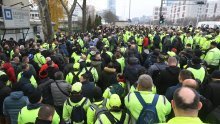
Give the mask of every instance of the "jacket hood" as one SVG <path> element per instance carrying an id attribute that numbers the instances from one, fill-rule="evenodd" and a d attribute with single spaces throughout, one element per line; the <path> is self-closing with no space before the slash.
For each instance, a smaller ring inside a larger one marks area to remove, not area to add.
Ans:
<path id="1" fill-rule="evenodd" d="M 195 64 L 197 65 L 192 65 L 191 68 L 193 68 L 197 70 L 201 68 L 201 65 L 199 64 Z"/>
<path id="2" fill-rule="evenodd" d="M 181 69 L 175 66 L 169 66 L 171 67 L 167 67 L 166 70 L 172 74 L 178 74 L 180 70 Z"/>
<path id="3" fill-rule="evenodd" d="M 128 61 L 130 65 L 135 65 L 139 63 L 139 60 L 135 57 L 132 57 L 128 58 Z"/>
<path id="4" fill-rule="evenodd" d="M 10 95 L 12 99 L 19 99 L 24 96 L 23 92 L 21 91 L 15 91 L 17 92 L 12 92 Z"/>

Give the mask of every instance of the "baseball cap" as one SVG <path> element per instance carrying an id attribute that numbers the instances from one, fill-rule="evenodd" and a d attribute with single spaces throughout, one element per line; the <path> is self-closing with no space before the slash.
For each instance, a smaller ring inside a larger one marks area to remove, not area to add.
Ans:
<path id="1" fill-rule="evenodd" d="M 76 84 L 73 84 L 72 88 L 72 92 L 80 92 L 82 88 L 82 83 L 78 82 L 74 83 Z"/>
<path id="2" fill-rule="evenodd" d="M 112 107 L 120 107 L 121 106 L 121 102 L 120 98 L 117 94 L 113 94 L 110 96 L 109 105 Z"/>

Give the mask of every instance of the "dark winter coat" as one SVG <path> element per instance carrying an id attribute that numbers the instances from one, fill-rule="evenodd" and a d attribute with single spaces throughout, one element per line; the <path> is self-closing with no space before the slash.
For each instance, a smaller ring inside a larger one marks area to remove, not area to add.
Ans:
<path id="1" fill-rule="evenodd" d="M 38 87 L 39 90 L 41 91 L 43 99 L 42 103 L 46 104 L 53 105 L 54 102 L 53 99 L 51 91 L 51 87 L 50 89 L 51 85 L 51 83 L 55 82 L 54 81 L 54 80 L 47 78 L 45 79 L 44 79 L 40 81 L 40 85 Z"/>
<path id="2" fill-rule="evenodd" d="M 3 115 L 3 109 L 2 105 L 3 107 L 3 102 L 6 97 L 9 96 L 9 95 L 11 91 L 11 89 L 9 87 L 5 86 L 5 85 L 1 80 L 0 83 L 0 107 L 1 105 L 0 110 L 0 115 Z"/>
<path id="3" fill-rule="evenodd" d="M 94 92 L 93 94 L 93 89 L 95 88 L 95 84 L 92 82 L 85 81 L 87 82 L 82 82 L 82 95 L 85 97 L 90 99 L 90 101 L 93 101 L 94 94 L 93 96 Z"/>
<path id="4" fill-rule="evenodd" d="M 23 92 L 25 96 L 27 96 L 32 93 L 35 89 L 33 85 L 31 83 L 30 79 L 23 76 L 22 76 L 19 81 L 18 83 L 19 83 Z"/>
<path id="5" fill-rule="evenodd" d="M 214 108 L 215 108 L 220 105 L 220 94 L 219 96 L 220 92 L 220 80 L 216 80 L 211 82 L 206 86 L 206 87 L 204 91 L 203 95 L 213 103 Z"/>
<path id="6" fill-rule="evenodd" d="M 102 73 L 101 82 L 101 87 L 103 91 L 108 87 L 113 84 L 117 83 L 117 76 L 116 69 L 115 68 L 111 68 L 105 67 Z"/>
<path id="7" fill-rule="evenodd" d="M 177 84 L 178 80 L 179 72 L 180 72 L 180 68 L 175 66 L 168 66 L 170 67 L 166 67 L 166 69 L 161 71 L 159 75 L 157 80 L 153 82 L 155 83 L 153 84 L 155 84 L 157 88 L 158 94 L 160 94 L 164 95 L 168 87 L 175 86 Z"/>
<path id="8" fill-rule="evenodd" d="M 129 81 L 131 85 L 135 83 L 138 79 L 139 74 L 139 70 L 143 67 L 138 63 L 140 62 L 136 60 L 138 59 L 130 58 L 128 61 L 129 64 L 125 66 L 124 73 L 125 79 Z"/>
<path id="9" fill-rule="evenodd" d="M 17 124 L 17 120 L 19 111 L 25 106 L 28 105 L 29 102 L 28 97 L 24 96 L 24 93 L 21 91 L 14 91 L 16 92 L 12 92 L 11 91 L 10 96 L 6 97 L 3 104 L 5 106 L 3 107 L 4 109 L 3 111 L 5 116 L 10 117 L 11 124 Z"/>

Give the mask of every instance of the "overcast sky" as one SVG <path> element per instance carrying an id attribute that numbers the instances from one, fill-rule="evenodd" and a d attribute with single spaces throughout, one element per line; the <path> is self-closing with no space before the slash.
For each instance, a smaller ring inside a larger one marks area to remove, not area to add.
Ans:
<path id="1" fill-rule="evenodd" d="M 153 8 L 156 6 L 160 6 L 160 1 L 162 0 L 131 0 L 131 18 L 138 17 L 140 17 L 144 15 L 147 16 L 152 16 L 153 14 Z M 128 19 L 129 15 L 129 0 L 116 0 L 116 13 L 120 18 L 121 19 Z M 88 3 L 94 5 L 97 11 L 102 10 L 108 9 L 107 8 L 107 1 L 109 0 L 88 0 Z M 210 1 L 219 1 L 217 0 L 207 0 Z M 73 0 L 69 0 L 71 1 Z"/>
<path id="2" fill-rule="evenodd" d="M 140 17 L 144 15 L 147 16 L 151 16 L 153 12 L 153 7 L 156 6 L 160 6 L 160 0 L 131 0 L 131 18 L 136 17 Z M 129 15 L 129 0 L 116 0 L 116 6 L 117 16 L 119 16 L 123 19 L 128 19 Z M 90 4 L 91 3 L 95 6 L 97 10 L 102 10 L 107 8 L 107 1 L 109 0 L 90 0 Z M 91 2 L 92 1 L 94 2 Z"/>

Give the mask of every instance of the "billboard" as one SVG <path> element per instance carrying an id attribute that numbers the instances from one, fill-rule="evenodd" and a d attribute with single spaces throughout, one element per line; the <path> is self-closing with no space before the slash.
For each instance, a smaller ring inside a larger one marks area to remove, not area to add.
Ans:
<path id="1" fill-rule="evenodd" d="M 22 28 L 26 28 L 30 27 L 30 19 L 29 10 L 25 10 L 14 8 L 2 6 L 2 10 L 4 22 L 4 27 L 7 29 Z"/>

